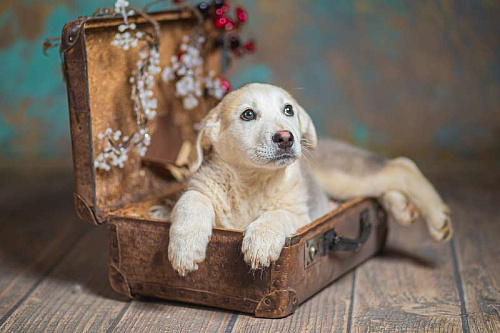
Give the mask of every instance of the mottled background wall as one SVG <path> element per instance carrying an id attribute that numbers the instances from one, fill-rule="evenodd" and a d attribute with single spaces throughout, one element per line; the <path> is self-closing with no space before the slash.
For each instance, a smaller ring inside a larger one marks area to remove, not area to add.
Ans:
<path id="1" fill-rule="evenodd" d="M 320 134 L 340 137 L 360 145 L 393 155 L 405 153 L 418 160 L 438 159 L 444 163 L 465 160 L 486 160 L 500 166 L 500 2 L 496 0 L 457 1 L 418 0 L 364 0 L 342 1 L 322 0 L 254 1 L 239 1 L 249 10 L 250 18 L 247 33 L 256 37 L 258 48 L 257 53 L 234 64 L 228 73 L 234 87 L 252 81 L 272 82 L 291 90 L 309 111 L 316 123 Z M 0 160 L 36 159 L 69 161 L 70 151 L 68 117 L 65 89 L 61 77 L 57 52 L 48 57 L 41 56 L 41 44 L 44 37 L 58 35 L 65 22 L 82 15 L 90 15 L 96 7 L 113 6 L 113 1 L 65 0 L 30 1 L 26 0 L 0 0 Z M 130 0 L 133 6 L 142 6 L 146 1 Z"/>

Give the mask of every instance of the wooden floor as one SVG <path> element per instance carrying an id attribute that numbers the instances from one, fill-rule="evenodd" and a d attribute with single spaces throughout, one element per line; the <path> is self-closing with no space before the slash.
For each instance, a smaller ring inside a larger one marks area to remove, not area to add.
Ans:
<path id="1" fill-rule="evenodd" d="M 456 236 L 451 243 L 437 244 L 430 240 L 420 220 L 412 228 L 404 228 L 391 224 L 389 241 L 385 252 L 349 273 L 305 303 L 291 316 L 281 320 L 256 319 L 247 315 L 198 306 L 139 298 L 128 303 L 112 290 L 107 281 L 107 230 L 103 227 L 92 227 L 77 219 L 72 206 L 72 176 L 70 171 L 44 172 L 35 177 L 31 172 L 13 172 L 4 169 L 0 174 L 0 332 L 76 331 L 187 332 L 366 332 L 398 331 L 429 332 L 500 332 L 500 184 L 497 179 L 481 181 L 465 172 L 454 176 L 447 174 L 437 180 L 437 186 L 452 210 Z"/>

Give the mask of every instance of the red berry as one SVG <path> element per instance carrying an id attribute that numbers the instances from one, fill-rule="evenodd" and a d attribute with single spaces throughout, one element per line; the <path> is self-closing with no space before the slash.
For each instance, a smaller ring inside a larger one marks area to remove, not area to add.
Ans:
<path id="1" fill-rule="evenodd" d="M 172 0 L 173 3 L 178 4 L 182 2 L 184 0 Z"/>
<path id="2" fill-rule="evenodd" d="M 245 10 L 240 6 L 236 8 L 236 15 L 240 23 L 243 23 L 247 21 L 248 20 L 248 16 Z"/>
<path id="3" fill-rule="evenodd" d="M 215 12 L 217 14 L 215 15 L 221 16 L 229 10 L 229 5 L 227 4 L 222 5 L 219 9 L 218 7 Z"/>
<path id="4" fill-rule="evenodd" d="M 225 79 L 222 78 L 221 81 L 221 86 L 226 92 L 230 91 L 231 87 L 229 82 Z"/>
<path id="5" fill-rule="evenodd" d="M 223 17 L 216 17 L 214 21 L 214 26 L 218 29 L 223 29 L 228 22 L 229 20 L 227 18 Z"/>
<path id="6" fill-rule="evenodd" d="M 225 29 L 229 31 L 233 29 L 235 27 L 234 22 L 230 21 L 232 20 L 227 20 L 227 22 L 224 27 Z"/>
<path id="7" fill-rule="evenodd" d="M 182 51 L 177 54 L 177 58 L 179 61 L 183 58 L 181 57 L 187 52 Z"/>
<path id="8" fill-rule="evenodd" d="M 251 52 L 255 51 L 255 43 L 252 41 L 250 41 L 244 44 L 244 48 L 248 51 Z"/>

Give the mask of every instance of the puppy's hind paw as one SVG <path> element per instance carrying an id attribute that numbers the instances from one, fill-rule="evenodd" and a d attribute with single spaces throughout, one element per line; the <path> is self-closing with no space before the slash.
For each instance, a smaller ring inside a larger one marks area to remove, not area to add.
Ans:
<path id="1" fill-rule="evenodd" d="M 453 230 L 450 215 L 450 211 L 446 205 L 435 211 L 433 215 L 426 220 L 427 224 L 429 233 L 434 240 L 439 242 L 443 241 L 447 241 L 451 239 L 453 235 Z"/>
<path id="2" fill-rule="evenodd" d="M 245 262 L 250 265 L 252 270 L 269 267 L 272 262 L 278 260 L 282 249 L 285 244 L 285 236 L 271 230 L 264 227 L 266 226 L 257 223 L 253 223 L 248 226 L 243 239 L 242 248 Z"/>
<path id="3" fill-rule="evenodd" d="M 398 191 L 388 191 L 383 194 L 380 199 L 383 206 L 398 223 L 404 226 L 410 226 L 418 218 L 419 214 L 418 210 L 408 199 L 404 194 Z"/>

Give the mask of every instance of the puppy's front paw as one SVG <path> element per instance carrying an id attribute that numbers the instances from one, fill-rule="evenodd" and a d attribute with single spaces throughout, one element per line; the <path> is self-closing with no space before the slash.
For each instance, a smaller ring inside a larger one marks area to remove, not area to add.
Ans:
<path id="1" fill-rule="evenodd" d="M 432 214 L 426 218 L 426 221 L 430 235 L 436 241 L 446 241 L 452 238 L 453 232 L 450 216 L 450 209 L 445 205 L 443 204 L 438 207 L 432 210 Z"/>
<path id="2" fill-rule="evenodd" d="M 242 247 L 242 251 L 244 255 L 244 260 L 254 269 L 269 267 L 270 264 L 278 259 L 282 249 L 285 244 L 285 235 L 274 230 L 266 227 L 265 223 L 258 223 L 254 222 L 248 226 L 243 239 Z"/>
<path id="3" fill-rule="evenodd" d="M 182 276 L 186 276 L 187 273 L 198 269 L 198 264 L 205 260 L 206 250 L 209 240 L 209 236 L 194 232 L 187 234 L 174 231 L 171 232 L 168 250 L 168 257 L 174 269 Z"/>

